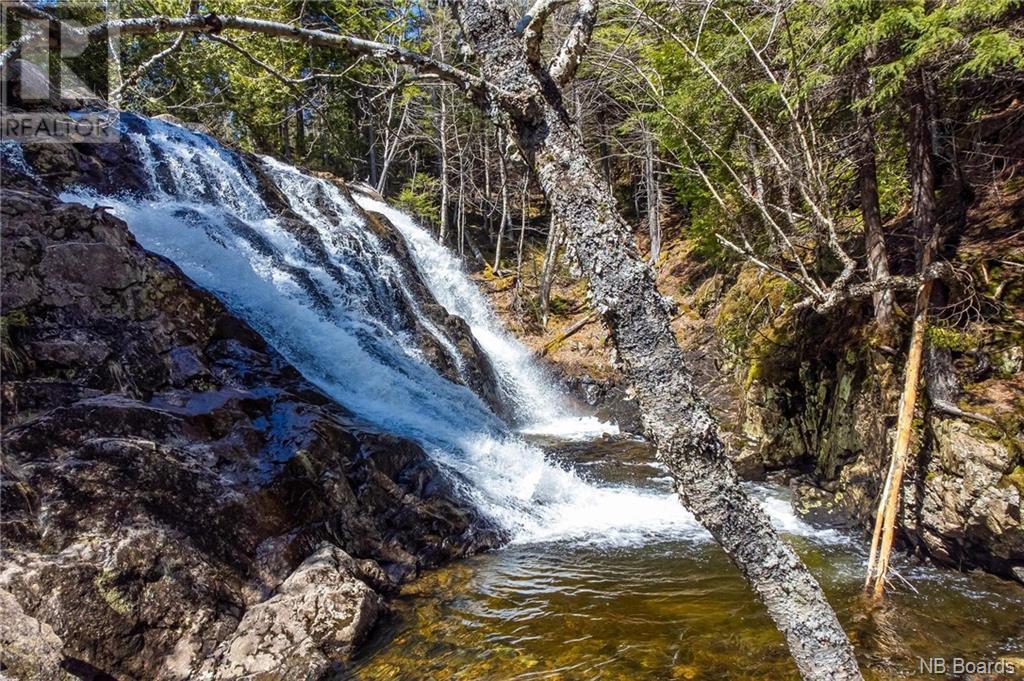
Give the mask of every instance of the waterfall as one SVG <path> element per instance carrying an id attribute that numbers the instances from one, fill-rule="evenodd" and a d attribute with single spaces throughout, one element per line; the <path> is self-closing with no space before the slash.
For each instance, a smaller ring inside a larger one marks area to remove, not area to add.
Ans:
<path id="1" fill-rule="evenodd" d="M 468 322 L 475 337 L 485 350 L 498 371 L 504 394 L 512 401 L 517 412 L 527 417 L 527 425 L 520 429 L 525 432 L 570 437 L 588 437 L 618 430 L 592 417 L 582 417 L 566 406 L 566 398 L 541 368 L 527 349 L 508 336 L 478 288 L 466 275 L 458 259 L 429 232 L 420 226 L 407 214 L 371 197 L 355 194 L 355 201 L 366 210 L 382 214 L 399 230 L 408 243 L 432 294 L 445 308 Z"/>
<path id="2" fill-rule="evenodd" d="M 451 476 L 455 485 L 518 542 L 564 539 L 627 543 L 663 536 L 707 537 L 669 490 L 593 483 L 550 460 L 540 448 L 527 442 L 470 389 L 443 376 L 426 361 L 416 341 L 416 325 L 430 333 L 458 367 L 459 356 L 451 338 L 428 318 L 407 283 L 418 277 L 449 312 L 464 318 L 494 366 L 502 390 L 530 429 L 563 434 L 598 432 L 606 426 L 576 413 L 525 349 L 509 337 L 457 260 L 406 214 L 368 197 L 357 197 L 360 207 L 386 216 L 400 232 L 414 260 L 415 271 L 388 251 L 348 196 L 334 184 L 267 157 L 253 158 L 227 149 L 209 137 L 171 124 L 125 114 L 120 121 L 124 138 L 144 171 L 147 191 L 100 194 L 90 187 L 74 187 L 61 194 L 63 200 L 106 206 L 125 221 L 142 246 L 169 259 L 251 325 L 312 382 L 367 424 L 417 441 Z M 260 176 L 271 179 L 291 211 L 269 206 Z"/>

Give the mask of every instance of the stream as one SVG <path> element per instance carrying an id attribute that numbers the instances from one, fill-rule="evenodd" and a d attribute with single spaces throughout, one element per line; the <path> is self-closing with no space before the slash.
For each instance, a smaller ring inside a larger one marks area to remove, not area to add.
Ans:
<path id="1" fill-rule="evenodd" d="M 676 536 L 589 536 L 570 541 L 521 542 L 428 574 L 402 592 L 393 612 L 342 679 L 799 679 L 784 642 L 744 580 L 706 533 L 694 525 L 679 528 Z M 811 527 L 794 514 L 783 487 L 756 485 L 752 490 L 819 580 L 855 645 L 866 679 L 940 678 L 920 671 L 920 657 L 994 662 L 1001 658 L 1016 665 L 1017 679 L 1024 670 L 1024 589 L 984 573 L 961 573 L 897 557 L 894 567 L 906 581 L 894 585 L 883 606 L 871 608 L 862 596 L 866 538 L 851 531 Z M 545 444 L 554 456 L 591 480 L 668 491 L 668 481 L 645 443 L 617 438 Z"/>
<path id="2" fill-rule="evenodd" d="M 720 678 L 782 679 L 796 676 L 783 641 L 737 571 L 681 504 L 647 446 L 568 406 L 569 400 L 524 347 L 509 336 L 457 259 L 406 213 L 270 158 L 243 156 L 208 137 L 170 124 L 125 114 L 121 126 L 146 189 L 133 192 L 71 187 L 61 198 L 106 207 L 125 221 L 142 246 L 169 259 L 267 339 L 289 362 L 363 424 L 416 441 L 450 477 L 456 488 L 511 539 L 506 547 L 427 574 L 408 587 L 345 675 L 355 679 Z M 811 526 L 796 517 L 781 488 L 753 486 L 777 528 L 792 540 L 837 609 L 867 669 L 878 678 L 914 675 L 921 656 L 993 661 L 1011 657 L 1024 672 L 1024 589 L 998 579 L 896 561 L 902 578 L 883 607 L 871 609 L 860 598 L 865 542 L 861 535 Z M 457 337 L 426 312 L 437 304 L 464 320 L 493 371 L 496 390 L 511 416 L 500 416 L 464 381 L 453 381 L 427 360 L 422 339 L 428 333 L 458 375 L 468 375 Z M 368 225 L 363 209 L 385 216 L 409 252 L 403 257 Z M 276 198 L 266 199 L 269 182 Z"/>

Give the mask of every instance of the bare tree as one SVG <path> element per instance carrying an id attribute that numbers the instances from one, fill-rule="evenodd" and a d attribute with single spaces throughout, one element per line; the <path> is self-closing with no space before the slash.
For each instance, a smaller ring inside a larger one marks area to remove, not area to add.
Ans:
<path id="1" fill-rule="evenodd" d="M 502 249 L 506 231 L 509 226 L 510 221 L 509 182 L 508 163 L 506 155 L 504 131 L 499 128 L 497 132 L 498 159 L 499 165 L 499 177 L 501 200 L 501 210 L 499 226 L 495 242 L 495 250 L 493 270 L 496 275 L 500 275 Z"/>
<path id="2" fill-rule="evenodd" d="M 800 83 L 799 72 L 782 77 L 770 63 L 766 51 L 771 43 L 759 48 L 730 10 L 708 1 L 699 15 L 699 24 L 689 37 L 668 23 L 666 17 L 678 18 L 671 3 L 653 2 L 639 4 L 633 0 L 615 0 L 616 4 L 632 12 L 638 20 L 679 47 L 693 61 L 746 124 L 748 163 L 772 171 L 747 174 L 718 150 L 706 131 L 695 129 L 664 104 L 666 96 L 657 78 L 634 62 L 623 63 L 639 76 L 651 96 L 648 100 L 689 136 L 691 152 L 688 169 L 705 183 L 711 195 L 728 215 L 735 208 L 725 191 L 694 158 L 705 157 L 724 170 L 740 193 L 739 200 L 759 217 L 763 232 L 756 236 L 739 227 L 737 238 L 720 232 L 717 240 L 761 269 L 781 277 L 800 288 L 805 296 L 794 306 L 827 313 L 860 298 L 875 297 L 883 321 L 891 319 L 892 291 L 916 289 L 925 277 L 938 274 L 932 269 L 915 276 L 889 275 L 877 204 L 877 179 L 871 192 L 873 149 L 868 119 L 860 130 L 861 150 L 870 151 L 860 166 L 864 201 L 868 267 L 860 269 L 841 238 L 834 205 L 837 199 L 830 193 L 829 170 L 813 118 L 797 95 L 789 94 L 785 82 Z M 711 12 L 720 17 L 745 47 L 755 69 L 772 83 L 784 115 L 781 127 L 758 118 L 728 81 L 700 51 L 700 33 Z M 807 258 L 809 240 L 840 263 L 840 271 L 829 280 Z M 774 200 L 765 179 L 774 178 Z M 781 7 L 765 11 L 781 12 Z"/>
<path id="3" fill-rule="evenodd" d="M 658 177 L 658 164 L 655 149 L 655 143 L 653 133 L 645 127 L 643 131 L 645 152 L 644 157 L 644 181 L 650 249 L 649 248 L 651 264 L 656 264 L 660 254 L 661 242 L 661 225 L 662 195 L 660 183 Z"/>
<path id="4" fill-rule="evenodd" d="M 887 251 L 884 238 L 878 188 L 875 134 L 867 101 L 872 93 L 870 75 L 867 68 L 867 62 L 872 56 L 867 54 L 856 66 L 857 82 L 855 94 L 862 101 L 855 103 L 858 144 L 858 157 L 857 162 L 861 212 L 863 220 L 867 266 L 871 281 L 878 282 L 890 276 Z M 891 331 L 895 306 L 894 293 L 891 289 L 883 289 L 874 293 L 872 297 L 876 322 L 883 332 Z"/>
<path id="5" fill-rule="evenodd" d="M 904 384 L 899 407 L 896 433 L 888 472 L 880 498 L 870 552 L 865 586 L 874 581 L 874 592 L 877 597 L 883 593 L 895 531 L 895 527 L 903 476 L 906 467 L 919 386 L 927 320 L 933 280 L 926 277 L 918 289 L 910 343 L 905 364 Z M 932 119 L 928 91 L 927 75 L 922 71 L 917 73 L 909 93 L 910 125 L 909 142 L 913 224 L 919 245 L 919 272 L 927 272 L 938 250 L 939 234 L 936 226 L 935 175 L 931 127 Z"/>

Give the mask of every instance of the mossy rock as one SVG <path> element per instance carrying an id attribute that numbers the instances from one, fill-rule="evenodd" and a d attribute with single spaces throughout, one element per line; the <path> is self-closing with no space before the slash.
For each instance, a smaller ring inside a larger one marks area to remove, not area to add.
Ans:
<path id="1" fill-rule="evenodd" d="M 1024 466 L 1016 466 L 1011 473 L 1004 476 L 1000 482 L 1000 486 L 1012 486 L 1016 488 L 1023 497 L 1024 495 Z"/>

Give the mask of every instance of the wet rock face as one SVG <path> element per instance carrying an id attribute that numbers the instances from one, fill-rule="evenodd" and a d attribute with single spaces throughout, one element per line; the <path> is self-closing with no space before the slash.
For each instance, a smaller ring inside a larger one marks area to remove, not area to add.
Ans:
<path id="1" fill-rule="evenodd" d="M 416 277 L 405 283 L 415 297 L 421 301 L 420 311 L 451 340 L 461 358 L 463 367 L 461 372 L 434 336 L 412 314 L 408 314 L 407 323 L 415 330 L 417 342 L 427 362 L 449 380 L 466 385 L 484 400 L 494 412 L 504 417 L 513 417 L 499 393 L 497 375 L 489 359 L 477 342 L 467 322 L 460 317 L 448 313 L 446 309 L 435 301 L 425 282 Z M 408 247 L 398 231 L 385 216 L 374 212 L 364 212 L 367 224 L 400 262 L 405 263 L 409 272 L 417 271 Z M 347 187 L 339 186 L 348 195 Z"/>
<path id="2" fill-rule="evenodd" d="M 820 362 L 802 362 L 788 373 L 788 379 L 768 382 L 754 381 L 746 391 L 737 458 L 753 471 L 759 464 L 767 471 L 785 469 L 811 472 L 820 479 L 834 480 L 841 469 L 877 441 L 876 423 L 880 409 L 870 398 L 873 387 L 861 367 L 838 358 Z"/>
<path id="3" fill-rule="evenodd" d="M 195 287 L 173 264 L 143 251 L 120 221 L 102 212 L 60 202 L 23 184 L 21 189 L 5 188 L 3 207 L 2 353 L 3 503 L 0 585 L 0 661 L 19 678 L 56 678 L 54 669 L 121 678 L 189 678 L 203 669 L 222 678 L 235 678 L 239 650 L 266 642 L 281 678 L 317 678 L 342 662 L 371 626 L 390 590 L 422 569 L 499 543 L 499 533 L 454 493 L 452 486 L 415 443 L 358 429 L 347 414 L 306 381 L 242 321 L 230 315 L 216 299 Z M 284 652 L 275 641 L 301 635 L 304 645 Z"/>
<path id="4" fill-rule="evenodd" d="M 616 423 L 622 431 L 639 435 L 644 432 L 638 404 L 633 391 L 619 375 L 603 380 L 599 380 L 585 374 L 581 375 L 562 375 L 560 382 L 566 392 L 577 397 L 582 402 L 595 410 L 595 416 L 602 421 Z"/>

